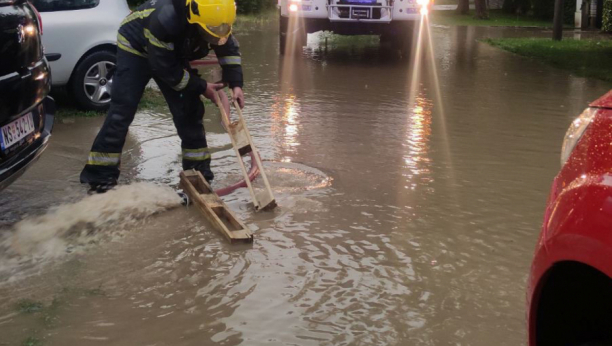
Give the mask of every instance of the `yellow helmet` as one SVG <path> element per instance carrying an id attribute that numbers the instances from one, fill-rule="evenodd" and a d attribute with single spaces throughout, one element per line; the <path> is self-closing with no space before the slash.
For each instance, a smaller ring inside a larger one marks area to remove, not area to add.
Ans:
<path id="1" fill-rule="evenodd" d="M 189 23 L 194 24 L 198 24 L 205 39 L 210 43 L 218 45 L 223 45 L 227 40 L 232 30 L 232 26 L 236 18 L 236 6 L 234 0 L 186 0 L 187 10 L 187 18 Z"/>

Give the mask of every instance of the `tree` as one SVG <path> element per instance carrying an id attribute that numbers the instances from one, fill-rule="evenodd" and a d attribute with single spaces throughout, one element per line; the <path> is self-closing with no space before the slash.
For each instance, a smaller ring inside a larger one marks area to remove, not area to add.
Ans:
<path id="1" fill-rule="evenodd" d="M 531 10 L 532 6 L 532 0 L 504 0 L 502 8 L 503 12 L 511 14 L 526 14 Z M 540 2 L 544 0 L 534 0 L 534 5 Z"/>
<path id="2" fill-rule="evenodd" d="M 612 32 L 612 0 L 605 0 L 604 2 L 603 17 L 602 30 L 608 32 Z"/>
<path id="3" fill-rule="evenodd" d="M 460 15 L 465 15 L 469 14 L 469 0 L 458 0 L 457 13 L 462 14 Z"/>
<path id="4" fill-rule="evenodd" d="M 553 35 L 552 39 L 556 41 L 561 41 L 562 39 L 563 22 L 564 4 L 564 0 L 556 0 L 555 3 L 554 13 L 553 26 Z"/>
<path id="5" fill-rule="evenodd" d="M 476 18 L 479 19 L 489 19 L 489 15 L 487 5 L 487 0 L 475 0 Z"/>

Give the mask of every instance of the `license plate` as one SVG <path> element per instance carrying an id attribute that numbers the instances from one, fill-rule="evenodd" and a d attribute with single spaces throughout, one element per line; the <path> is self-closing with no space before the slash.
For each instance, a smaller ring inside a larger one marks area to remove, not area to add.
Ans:
<path id="1" fill-rule="evenodd" d="M 302 10 L 305 11 L 311 11 L 312 9 L 311 5 L 302 5 Z"/>
<path id="2" fill-rule="evenodd" d="M 32 113 L 29 113 L 16 120 L 0 128 L 0 147 L 3 151 L 7 149 L 29 135 L 35 131 Z"/>
<path id="3" fill-rule="evenodd" d="M 363 18 L 368 19 L 370 16 L 370 9 L 356 8 L 354 8 L 352 12 L 352 17 L 355 18 L 359 19 Z"/>

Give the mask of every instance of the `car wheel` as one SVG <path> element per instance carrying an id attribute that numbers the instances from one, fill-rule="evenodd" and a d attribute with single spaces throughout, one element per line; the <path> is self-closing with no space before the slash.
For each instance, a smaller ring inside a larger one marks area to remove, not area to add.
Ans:
<path id="1" fill-rule="evenodd" d="M 90 54 L 77 65 L 71 81 L 71 91 L 79 107 L 87 110 L 102 111 L 108 109 L 110 104 L 112 83 L 116 62 L 116 54 L 110 51 L 103 50 L 95 52 Z"/>

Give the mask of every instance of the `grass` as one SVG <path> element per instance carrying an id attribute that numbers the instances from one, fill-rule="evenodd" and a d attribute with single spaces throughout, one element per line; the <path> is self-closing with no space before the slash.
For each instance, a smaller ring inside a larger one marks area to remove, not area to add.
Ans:
<path id="1" fill-rule="evenodd" d="M 63 107 L 60 105 L 57 109 L 55 115 L 56 119 L 62 119 L 78 117 L 95 117 L 100 116 L 105 114 L 105 112 L 89 111 L 83 111 L 73 107 Z"/>
<path id="2" fill-rule="evenodd" d="M 142 109 L 158 111 L 164 111 L 169 112 L 168 107 L 166 102 L 163 96 L 160 91 L 151 88 L 147 88 L 144 93 L 139 104 L 139 109 Z"/>
<path id="3" fill-rule="evenodd" d="M 22 343 L 22 346 L 39 346 L 43 345 L 42 341 L 36 337 L 32 336 L 28 336 Z"/>
<path id="4" fill-rule="evenodd" d="M 34 326 L 30 329 L 24 329 L 28 334 L 22 342 L 21 346 L 41 346 L 45 344 L 44 338 L 42 336 L 49 330 L 56 326 L 59 321 L 58 315 L 63 307 L 75 299 L 99 297 L 106 297 L 106 292 L 100 287 L 91 288 L 75 287 L 62 287 L 50 303 L 46 305 L 42 302 L 27 299 L 19 300 L 14 308 L 21 314 L 26 315 L 34 322 Z M 4 345 L 1 341 L 0 344 Z"/>
<path id="5" fill-rule="evenodd" d="M 374 35 L 363 35 L 351 36 L 337 35 L 327 31 L 319 33 L 318 32 L 319 38 L 322 42 L 326 40 L 330 44 L 337 46 L 364 46 L 375 45 L 379 44 L 380 40 L 378 36 Z"/>
<path id="6" fill-rule="evenodd" d="M 106 111 L 99 112 L 95 111 L 85 111 L 78 109 L 70 98 L 70 96 L 62 93 L 63 94 L 55 95 L 57 103 L 57 109 L 55 115 L 57 119 L 62 119 L 78 117 L 94 117 L 106 115 Z M 168 112 L 167 104 L 160 91 L 151 88 L 147 88 L 144 93 L 139 105 L 139 109 L 144 110 L 151 110 L 159 112 Z"/>
<path id="7" fill-rule="evenodd" d="M 537 38 L 506 38 L 504 39 L 485 39 L 484 42 L 508 51 L 527 57 L 532 58 L 555 67 L 568 70 L 580 76 L 599 79 L 610 82 L 612 82 L 612 64 L 610 64 L 610 58 L 612 55 L 612 40 L 578 40 L 566 39 L 562 41 L 553 41 L 549 39 Z"/>
<path id="8" fill-rule="evenodd" d="M 55 319 L 57 312 L 58 308 L 61 304 L 60 298 L 55 297 L 49 305 L 45 306 L 42 302 L 35 301 L 27 299 L 22 300 L 17 303 L 16 310 L 22 314 L 35 316 L 46 326 L 50 326 Z M 87 292 L 79 293 L 82 296 L 88 296 Z"/>
<path id="9" fill-rule="evenodd" d="M 29 314 L 42 311 L 44 305 L 40 302 L 34 301 L 28 299 L 24 299 L 24 300 L 19 301 L 17 305 L 17 308 L 19 312 Z"/>
<path id="10" fill-rule="evenodd" d="M 516 27 L 539 27 L 541 28 L 552 27 L 552 21 L 542 20 L 541 19 L 526 15 L 516 15 L 504 13 L 500 10 L 490 10 L 489 12 L 490 18 L 485 20 L 481 19 L 476 19 L 473 11 L 466 15 L 462 15 L 458 14 L 454 11 L 432 11 L 431 18 L 432 23 L 436 24 L 456 26 L 493 26 Z"/>
<path id="11" fill-rule="evenodd" d="M 69 95 L 64 93 L 57 95 L 52 95 L 56 98 L 57 108 L 55 115 L 56 119 L 60 120 L 69 118 L 82 117 L 93 117 L 104 116 L 108 113 L 105 111 L 84 111 L 77 108 Z M 165 99 L 160 91 L 152 88 L 147 88 L 143 94 L 139 104 L 139 110 L 147 110 L 162 113 L 170 113 L 168 106 Z M 212 105 L 212 101 L 206 99 L 204 103 L 206 107 Z"/>
<path id="12" fill-rule="evenodd" d="M 435 5 L 456 5 L 458 4 L 458 0 L 436 0 L 435 3 Z"/>
<path id="13" fill-rule="evenodd" d="M 270 24 L 276 22 L 278 19 L 278 11 L 275 7 L 273 8 L 267 9 L 257 14 L 241 14 L 237 16 L 234 26 L 235 30 L 243 30 Z"/>
<path id="14" fill-rule="evenodd" d="M 41 332 L 52 327 L 57 318 L 58 308 L 60 306 L 60 302 L 58 298 L 54 298 L 50 304 L 46 306 L 41 302 L 25 299 L 19 301 L 16 306 L 17 311 L 22 314 L 31 316 L 36 322 L 36 327 L 27 331 L 28 335 L 21 343 L 22 346 L 42 346 L 44 343 L 40 336 Z"/>

